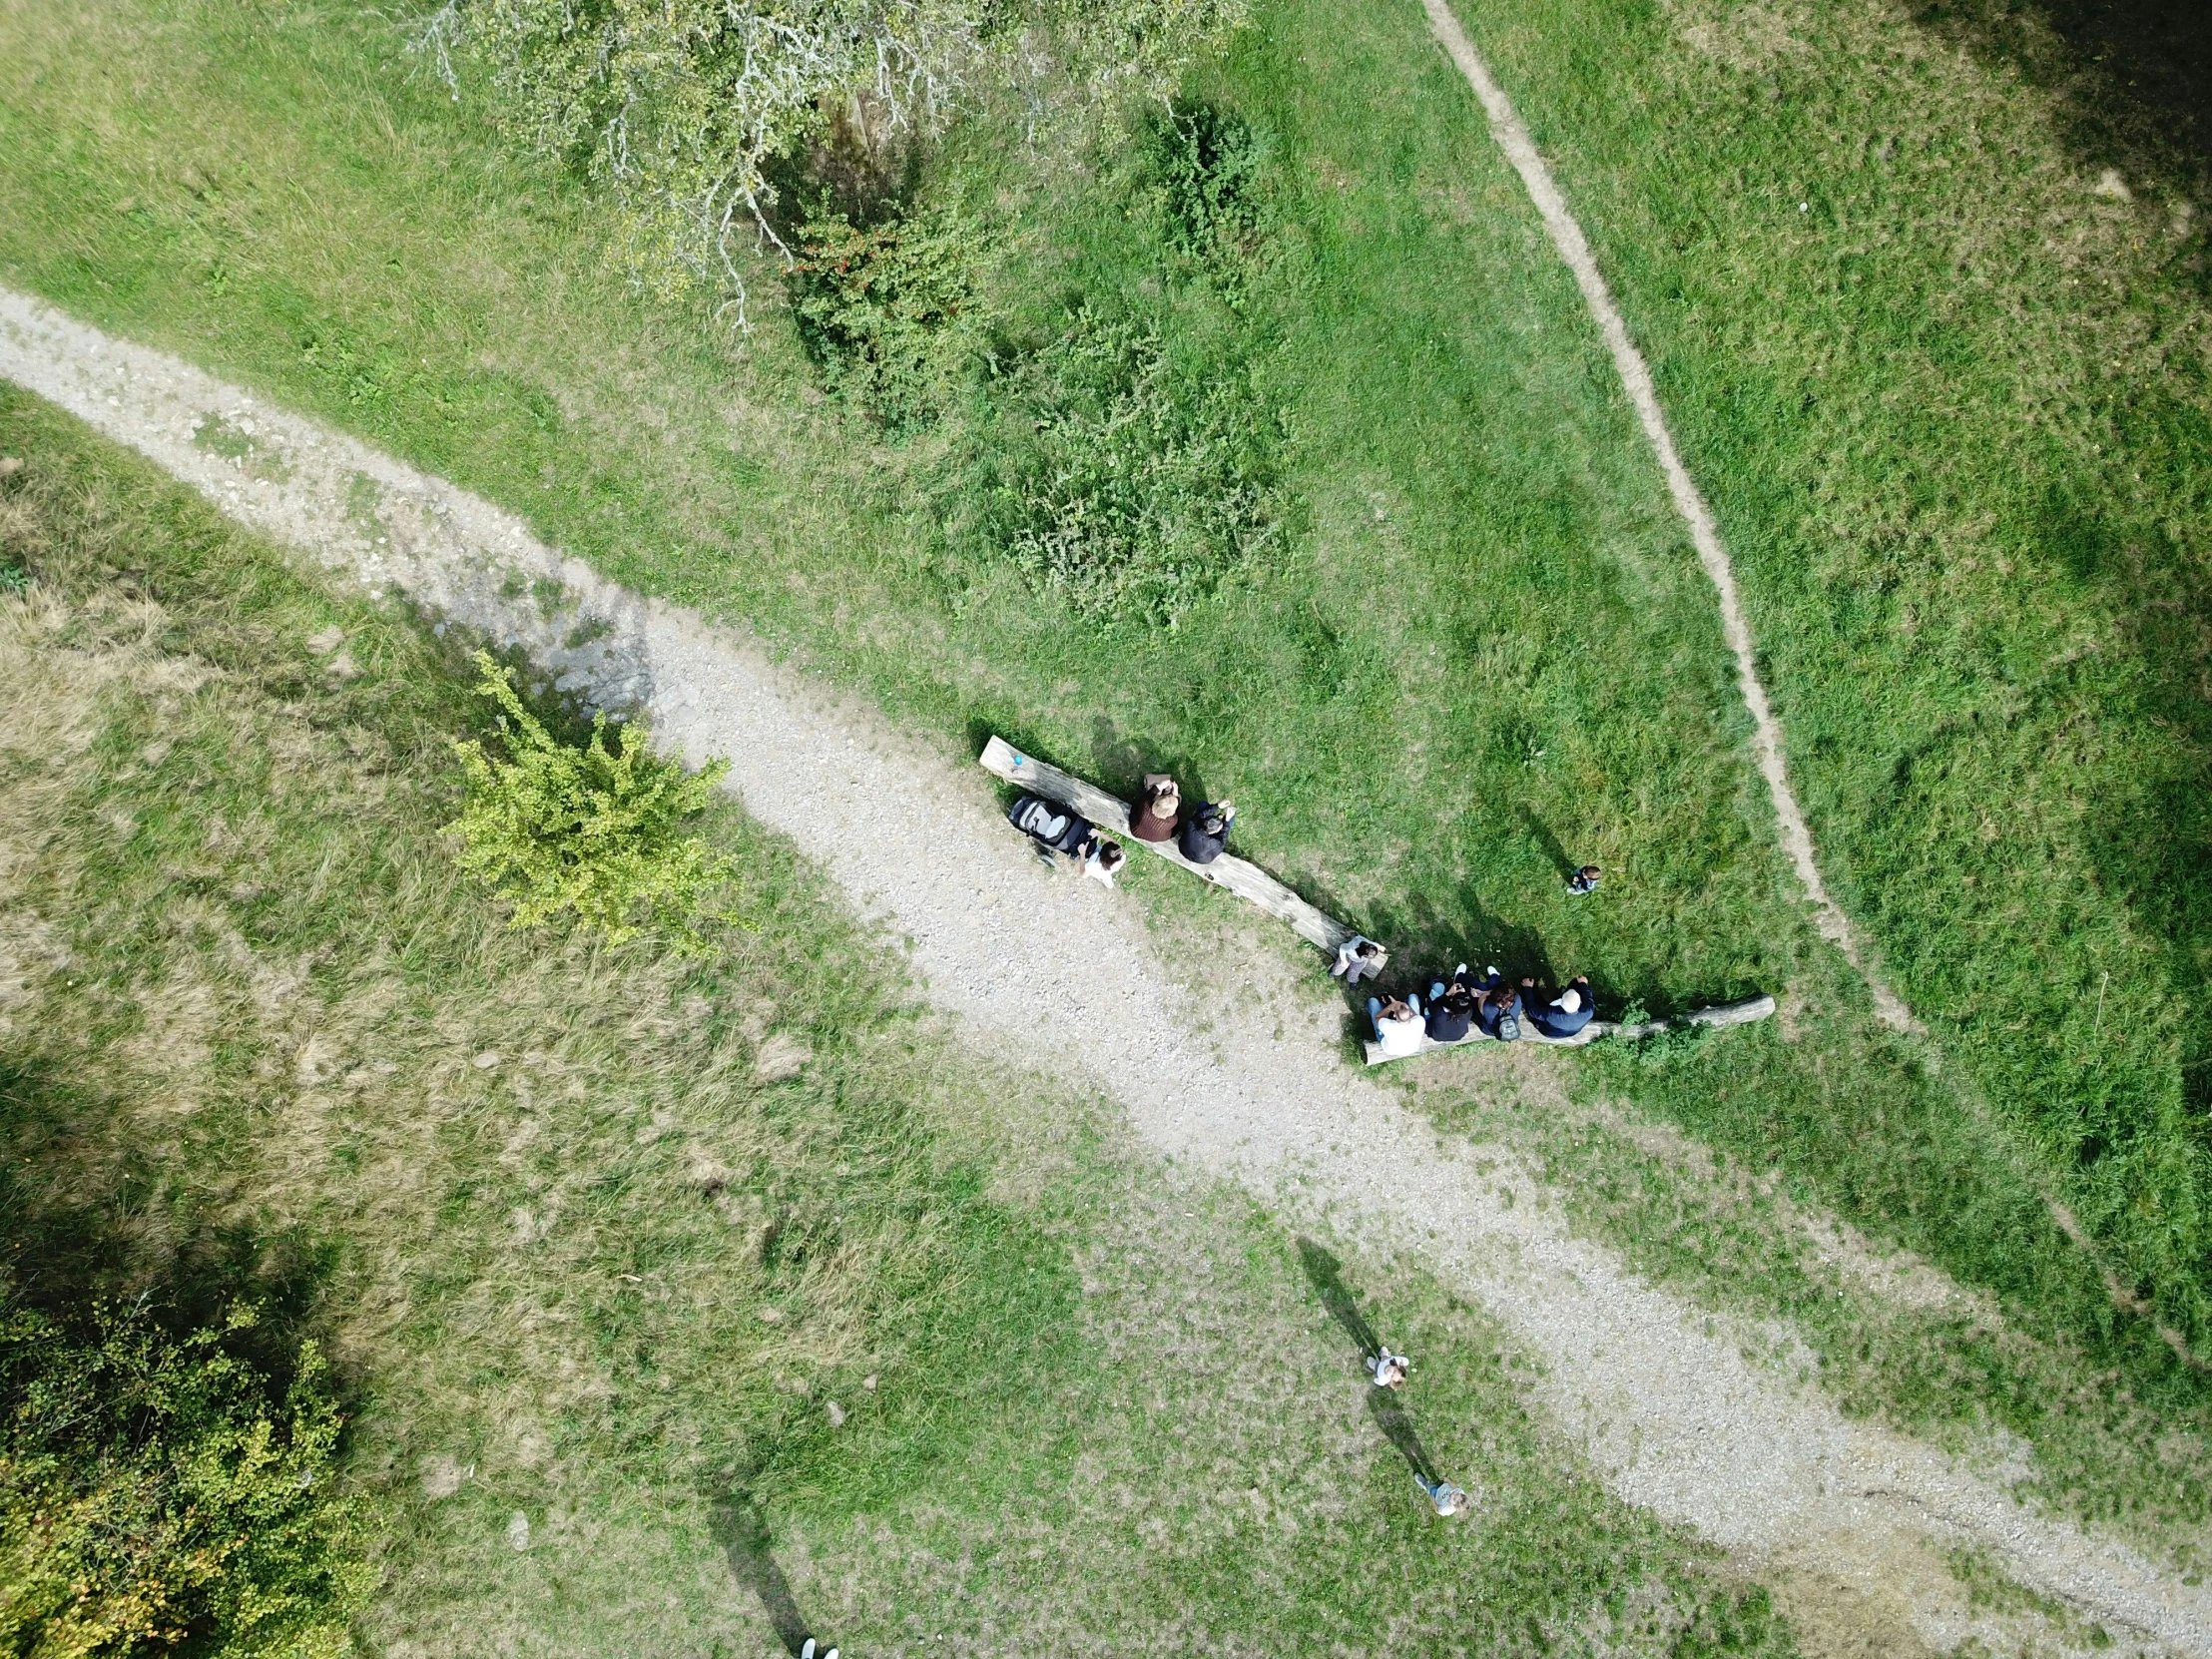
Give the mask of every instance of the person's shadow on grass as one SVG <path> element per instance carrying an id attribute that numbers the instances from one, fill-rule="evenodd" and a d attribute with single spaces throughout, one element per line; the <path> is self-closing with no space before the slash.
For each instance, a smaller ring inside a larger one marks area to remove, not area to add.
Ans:
<path id="1" fill-rule="evenodd" d="M 713 1513 L 712 1533 L 724 1547 L 735 1576 L 758 1595 L 785 1649 L 797 1659 L 813 1634 L 798 1607 L 790 1585 L 773 1555 L 766 1520 L 749 1497 L 741 1495 L 717 1506 Z"/>
<path id="2" fill-rule="evenodd" d="M 1377 1358 L 1382 1346 L 1358 1306 L 1357 1300 L 1342 1280 L 1340 1260 L 1316 1242 L 1301 1236 L 1296 1242 L 1303 1269 L 1326 1310 L 1355 1343 L 1364 1362 Z M 1422 1480 L 1433 1482 L 1441 1478 L 1419 1439 L 1410 1417 L 1391 1389 L 1371 1383 L 1365 1390 L 1368 1408 L 1381 1430 Z"/>

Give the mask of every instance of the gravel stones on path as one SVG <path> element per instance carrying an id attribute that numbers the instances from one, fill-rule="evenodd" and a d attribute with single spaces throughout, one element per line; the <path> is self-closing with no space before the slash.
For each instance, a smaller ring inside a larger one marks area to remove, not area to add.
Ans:
<path id="1" fill-rule="evenodd" d="M 527 652 L 555 684 L 597 706 L 647 711 L 661 742 L 732 762 L 730 785 L 758 819 L 791 837 L 894 937 L 904 937 L 930 998 L 992 1052 L 1096 1086 L 1155 1150 L 1246 1186 L 1296 1220 L 1394 1248 L 1484 1307 L 1541 1362 L 1536 1396 L 1624 1496 L 1742 1555 L 1844 1583 L 1897 1579 L 1891 1564 L 1970 1543 L 1992 1551 L 2016 1577 L 2118 1630 L 2212 1656 L 2212 1590 L 2187 1586 L 2128 1548 L 2030 1512 L 1999 1486 L 1919 1441 L 1843 1417 L 1828 1400 L 1746 1361 L 1743 1338 L 1788 1347 L 1786 1331 L 1735 1332 L 1640 1281 L 1599 1245 L 1573 1237 L 1538 1183 L 1499 1149 L 1453 1145 L 1342 1060 L 1342 1011 L 1324 990 L 1254 956 L 1249 994 L 1270 1017 L 1226 1018 L 1164 968 L 1130 899 L 1045 871 L 1002 822 L 986 779 L 689 613 L 626 592 L 539 542 L 515 516 L 162 354 L 110 338 L 26 297 L 0 289 L 0 372 L 146 455 L 240 520 L 366 584 Z M 1911 1615 L 1924 1638 L 1947 1648 L 1966 1633 L 1926 1600 Z M 222 445 L 194 441 L 220 420 Z"/>

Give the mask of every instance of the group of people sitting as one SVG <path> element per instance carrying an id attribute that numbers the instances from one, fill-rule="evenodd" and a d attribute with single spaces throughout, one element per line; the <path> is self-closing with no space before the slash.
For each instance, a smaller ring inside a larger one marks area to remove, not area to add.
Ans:
<path id="1" fill-rule="evenodd" d="M 1478 981 L 1461 962 L 1449 982 L 1432 981 L 1425 1002 L 1419 994 L 1368 997 L 1368 1011 L 1384 1058 L 1417 1053 L 1423 1037 L 1438 1043 L 1458 1043 L 1475 1030 L 1501 1041 L 1519 1040 L 1524 1024 L 1552 1040 L 1572 1037 L 1587 1025 L 1595 1013 L 1589 979 L 1579 975 L 1556 992 L 1524 976 L 1517 985 L 1508 983 L 1494 965 Z M 1221 856 L 1237 812 L 1232 802 L 1202 803 L 1187 810 L 1172 776 L 1147 774 L 1140 797 L 1130 810 L 1130 835 L 1155 843 L 1172 841 L 1185 860 L 1202 866 Z M 1084 874 L 1110 887 L 1126 859 L 1125 849 L 1067 805 L 1025 793 L 1012 804 L 1007 816 L 1049 865 L 1063 854 L 1075 860 Z M 1379 942 L 1357 934 L 1340 947 L 1331 971 L 1351 986 L 1380 975 L 1389 956 Z M 1584 866 L 1569 880 L 1570 892 L 1587 893 L 1597 885 L 1597 866 Z"/>
<path id="2" fill-rule="evenodd" d="M 1517 1041 L 1527 1028 L 1553 1040 L 1572 1037 L 1588 1025 L 1594 1014 L 1593 993 L 1587 976 L 1577 976 L 1556 992 L 1525 975 L 1516 985 L 1508 982 L 1493 964 L 1478 981 L 1461 962 L 1449 982 L 1432 981 L 1425 1001 L 1416 993 L 1388 997 L 1371 996 L 1367 1004 L 1376 1039 L 1385 1059 L 1418 1053 L 1423 1037 L 1440 1044 L 1464 1041 L 1474 1030 L 1501 1041 Z M 1354 939 L 1339 953 L 1354 952 L 1362 941 Z"/>
<path id="3" fill-rule="evenodd" d="M 1153 843 L 1173 841 L 1185 860 L 1202 866 L 1221 856 L 1237 812 L 1232 802 L 1202 803 L 1185 812 L 1176 782 L 1167 775 L 1147 775 L 1140 799 L 1130 810 L 1130 834 Z M 1085 874 L 1109 886 L 1127 858 L 1124 849 L 1071 808 L 1032 794 L 1023 794 L 1009 808 L 1008 820 L 1030 839 L 1039 856 L 1049 864 L 1064 854 L 1074 859 Z"/>

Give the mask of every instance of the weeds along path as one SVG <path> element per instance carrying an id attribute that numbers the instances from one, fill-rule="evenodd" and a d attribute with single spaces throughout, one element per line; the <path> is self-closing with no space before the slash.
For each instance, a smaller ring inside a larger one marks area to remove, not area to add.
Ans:
<path id="1" fill-rule="evenodd" d="M 1165 1154 L 1238 1181 L 1303 1224 L 1336 1227 L 1364 1249 L 1405 1254 L 1485 1306 L 1539 1361 L 1538 1397 L 1622 1494 L 1746 1557 L 1896 1599 L 1901 1582 L 1945 1579 L 1939 1552 L 1960 1543 L 1991 1549 L 2014 1575 L 2113 1628 L 2189 1653 L 2212 1655 L 2212 1588 L 2191 1588 L 2127 1548 L 2031 1513 L 1996 1482 L 1909 1438 L 1845 1418 L 1824 1398 L 1750 1363 L 1747 1347 L 1803 1358 L 1786 1331 L 1721 1325 L 1639 1281 L 1605 1250 L 1571 1235 L 1541 1186 L 1497 1149 L 1451 1145 L 1341 1060 L 1342 1009 L 1315 985 L 1257 957 L 1250 982 L 1199 995 L 1164 970 L 1130 901 L 1043 870 L 1002 823 L 982 773 L 901 736 L 694 616 L 629 594 L 542 544 L 512 515 L 159 353 L 110 339 L 25 297 L 0 290 L 0 372 L 145 454 L 243 521 L 365 583 L 526 651 L 558 683 L 599 704 L 647 709 L 662 736 L 697 759 L 724 755 L 748 810 L 794 839 L 908 947 L 932 999 L 994 1050 L 1091 1081 L 1119 1101 L 1137 1131 Z M 1966 1634 L 1924 1598 L 1911 1617 L 1944 1650 Z"/>
<path id="2" fill-rule="evenodd" d="M 1571 271 L 1607 346 L 1644 431 L 1657 456 L 1672 499 L 1690 531 L 1702 565 L 1717 590 L 1726 640 L 1735 658 L 1741 692 L 1755 722 L 1754 745 L 1759 768 L 1767 782 L 1782 841 L 1814 906 L 1819 931 L 1837 945 L 1868 983 L 1880 1016 L 1895 1029 L 1921 1031 L 1920 1023 L 1870 960 L 1853 925 L 1824 886 L 1808 827 L 1789 781 L 1780 730 L 1758 675 L 1754 647 L 1727 552 L 1710 509 L 1675 448 L 1647 363 L 1633 340 L 1580 228 L 1508 97 L 1492 77 L 1445 0 L 1422 0 L 1434 33 L 1471 87 L 1487 117 L 1496 143 L 1519 175 L 1555 247 Z"/>

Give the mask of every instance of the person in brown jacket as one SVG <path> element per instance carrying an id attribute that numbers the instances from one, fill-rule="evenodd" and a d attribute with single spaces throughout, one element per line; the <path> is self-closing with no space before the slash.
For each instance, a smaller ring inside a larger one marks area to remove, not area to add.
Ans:
<path id="1" fill-rule="evenodd" d="M 1166 775 L 1146 775 L 1139 803 L 1132 811 L 1130 833 L 1138 838 L 1155 842 L 1166 842 L 1176 834 L 1180 813 L 1179 789 L 1174 780 Z"/>

